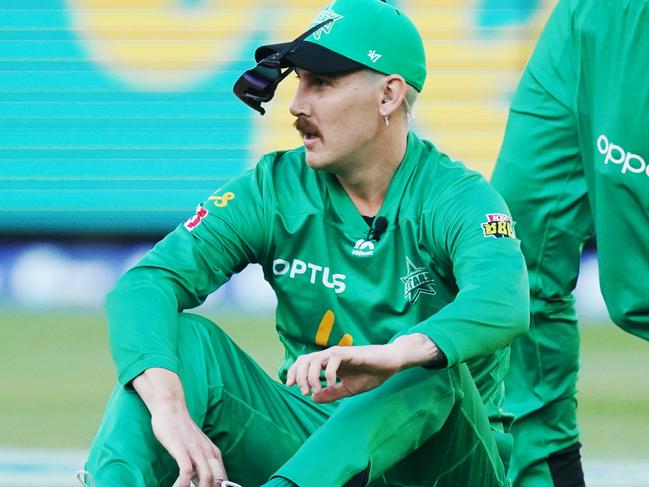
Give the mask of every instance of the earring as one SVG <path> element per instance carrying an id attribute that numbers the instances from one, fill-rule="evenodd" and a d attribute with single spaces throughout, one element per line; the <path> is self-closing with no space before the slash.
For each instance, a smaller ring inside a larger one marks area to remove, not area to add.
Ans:
<path id="1" fill-rule="evenodd" d="M 386 126 L 389 126 L 390 125 L 389 116 L 390 115 L 384 115 L 384 119 Z"/>

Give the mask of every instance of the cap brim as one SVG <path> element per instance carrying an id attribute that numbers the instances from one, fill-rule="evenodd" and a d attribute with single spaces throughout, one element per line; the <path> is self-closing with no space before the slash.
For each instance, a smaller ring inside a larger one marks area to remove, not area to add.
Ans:
<path id="1" fill-rule="evenodd" d="M 350 59 L 334 52 L 320 45 L 308 41 L 304 41 L 285 55 L 281 63 L 282 67 L 297 67 L 311 72 L 324 74 L 329 73 L 335 73 L 352 71 L 366 68 L 364 65 Z M 288 42 L 284 43 L 261 46 L 255 51 L 255 58 L 257 62 L 273 54 L 285 51 L 292 43 Z"/>

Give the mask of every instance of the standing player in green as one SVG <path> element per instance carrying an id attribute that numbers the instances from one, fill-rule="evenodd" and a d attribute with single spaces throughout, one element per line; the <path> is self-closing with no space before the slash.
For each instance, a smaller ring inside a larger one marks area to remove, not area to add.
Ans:
<path id="1" fill-rule="evenodd" d="M 122 278 L 107 300 L 111 347 L 121 382 L 112 395 L 85 468 L 98 486 L 170 485 L 179 474 L 182 487 L 196 476 L 200 487 L 219 485 L 226 475 L 245 486 L 437 485 L 498 486 L 507 484 L 496 437 L 502 439 L 507 420 L 501 409 L 509 341 L 527 329 L 529 300 L 525 266 L 505 203 L 483 178 L 442 153 L 408 129 L 409 110 L 426 79 L 424 49 L 419 33 L 404 13 L 379 0 L 338 0 L 322 11 L 309 31 L 293 42 L 257 49 L 258 67 L 244 74 L 234 87 L 237 95 L 256 109 L 272 97 L 275 86 L 293 68 L 300 80 L 290 108 L 303 139 L 303 148 L 265 155 L 255 168 L 227 183 L 197 209 L 196 214 L 164 239 Z M 281 383 L 273 381 L 211 321 L 182 311 L 195 306 L 250 262 L 259 262 L 278 299 L 275 325 L 287 352 L 279 372 Z"/>
<path id="2" fill-rule="evenodd" d="M 578 370 L 579 338 L 572 294 L 577 278 L 581 251 L 586 240 L 596 235 L 601 287 L 611 318 L 622 329 L 649 340 L 649 144 L 649 56 L 649 3 L 645 0 L 562 0 L 553 12 L 524 73 L 512 103 L 503 147 L 492 180 L 511 208 L 529 270 L 532 303 L 530 332 L 513 343 L 512 366 L 507 381 L 507 406 L 517 417 L 513 430 L 515 440 L 511 474 L 516 486 L 578 486 L 584 484 L 579 451 L 579 434 L 576 418 L 576 381 Z"/>

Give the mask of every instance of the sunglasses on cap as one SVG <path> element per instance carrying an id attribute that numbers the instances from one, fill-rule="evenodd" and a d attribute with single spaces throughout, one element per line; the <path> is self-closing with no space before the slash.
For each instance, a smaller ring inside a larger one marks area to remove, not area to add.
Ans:
<path id="1" fill-rule="evenodd" d="M 333 21 L 333 19 L 327 19 L 311 28 L 298 37 L 285 48 L 264 58 L 253 68 L 243 73 L 235 83 L 233 89 L 234 94 L 246 104 L 264 116 L 265 110 L 260 104 L 268 102 L 272 99 L 279 83 L 284 79 L 296 68 L 292 65 L 287 65 L 285 61 L 286 56 L 295 50 L 307 37 L 320 28 Z"/>

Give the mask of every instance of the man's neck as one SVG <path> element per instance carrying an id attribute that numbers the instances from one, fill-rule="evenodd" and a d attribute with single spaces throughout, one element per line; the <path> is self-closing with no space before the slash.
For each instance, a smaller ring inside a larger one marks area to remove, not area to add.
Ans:
<path id="1" fill-rule="evenodd" d="M 405 155 L 407 143 L 407 127 L 401 134 L 384 134 L 386 142 L 373 145 L 372 150 L 364 154 L 353 166 L 350 170 L 343 173 L 335 173 L 338 180 L 349 196 L 361 215 L 373 217 L 379 212 L 391 181 Z"/>

